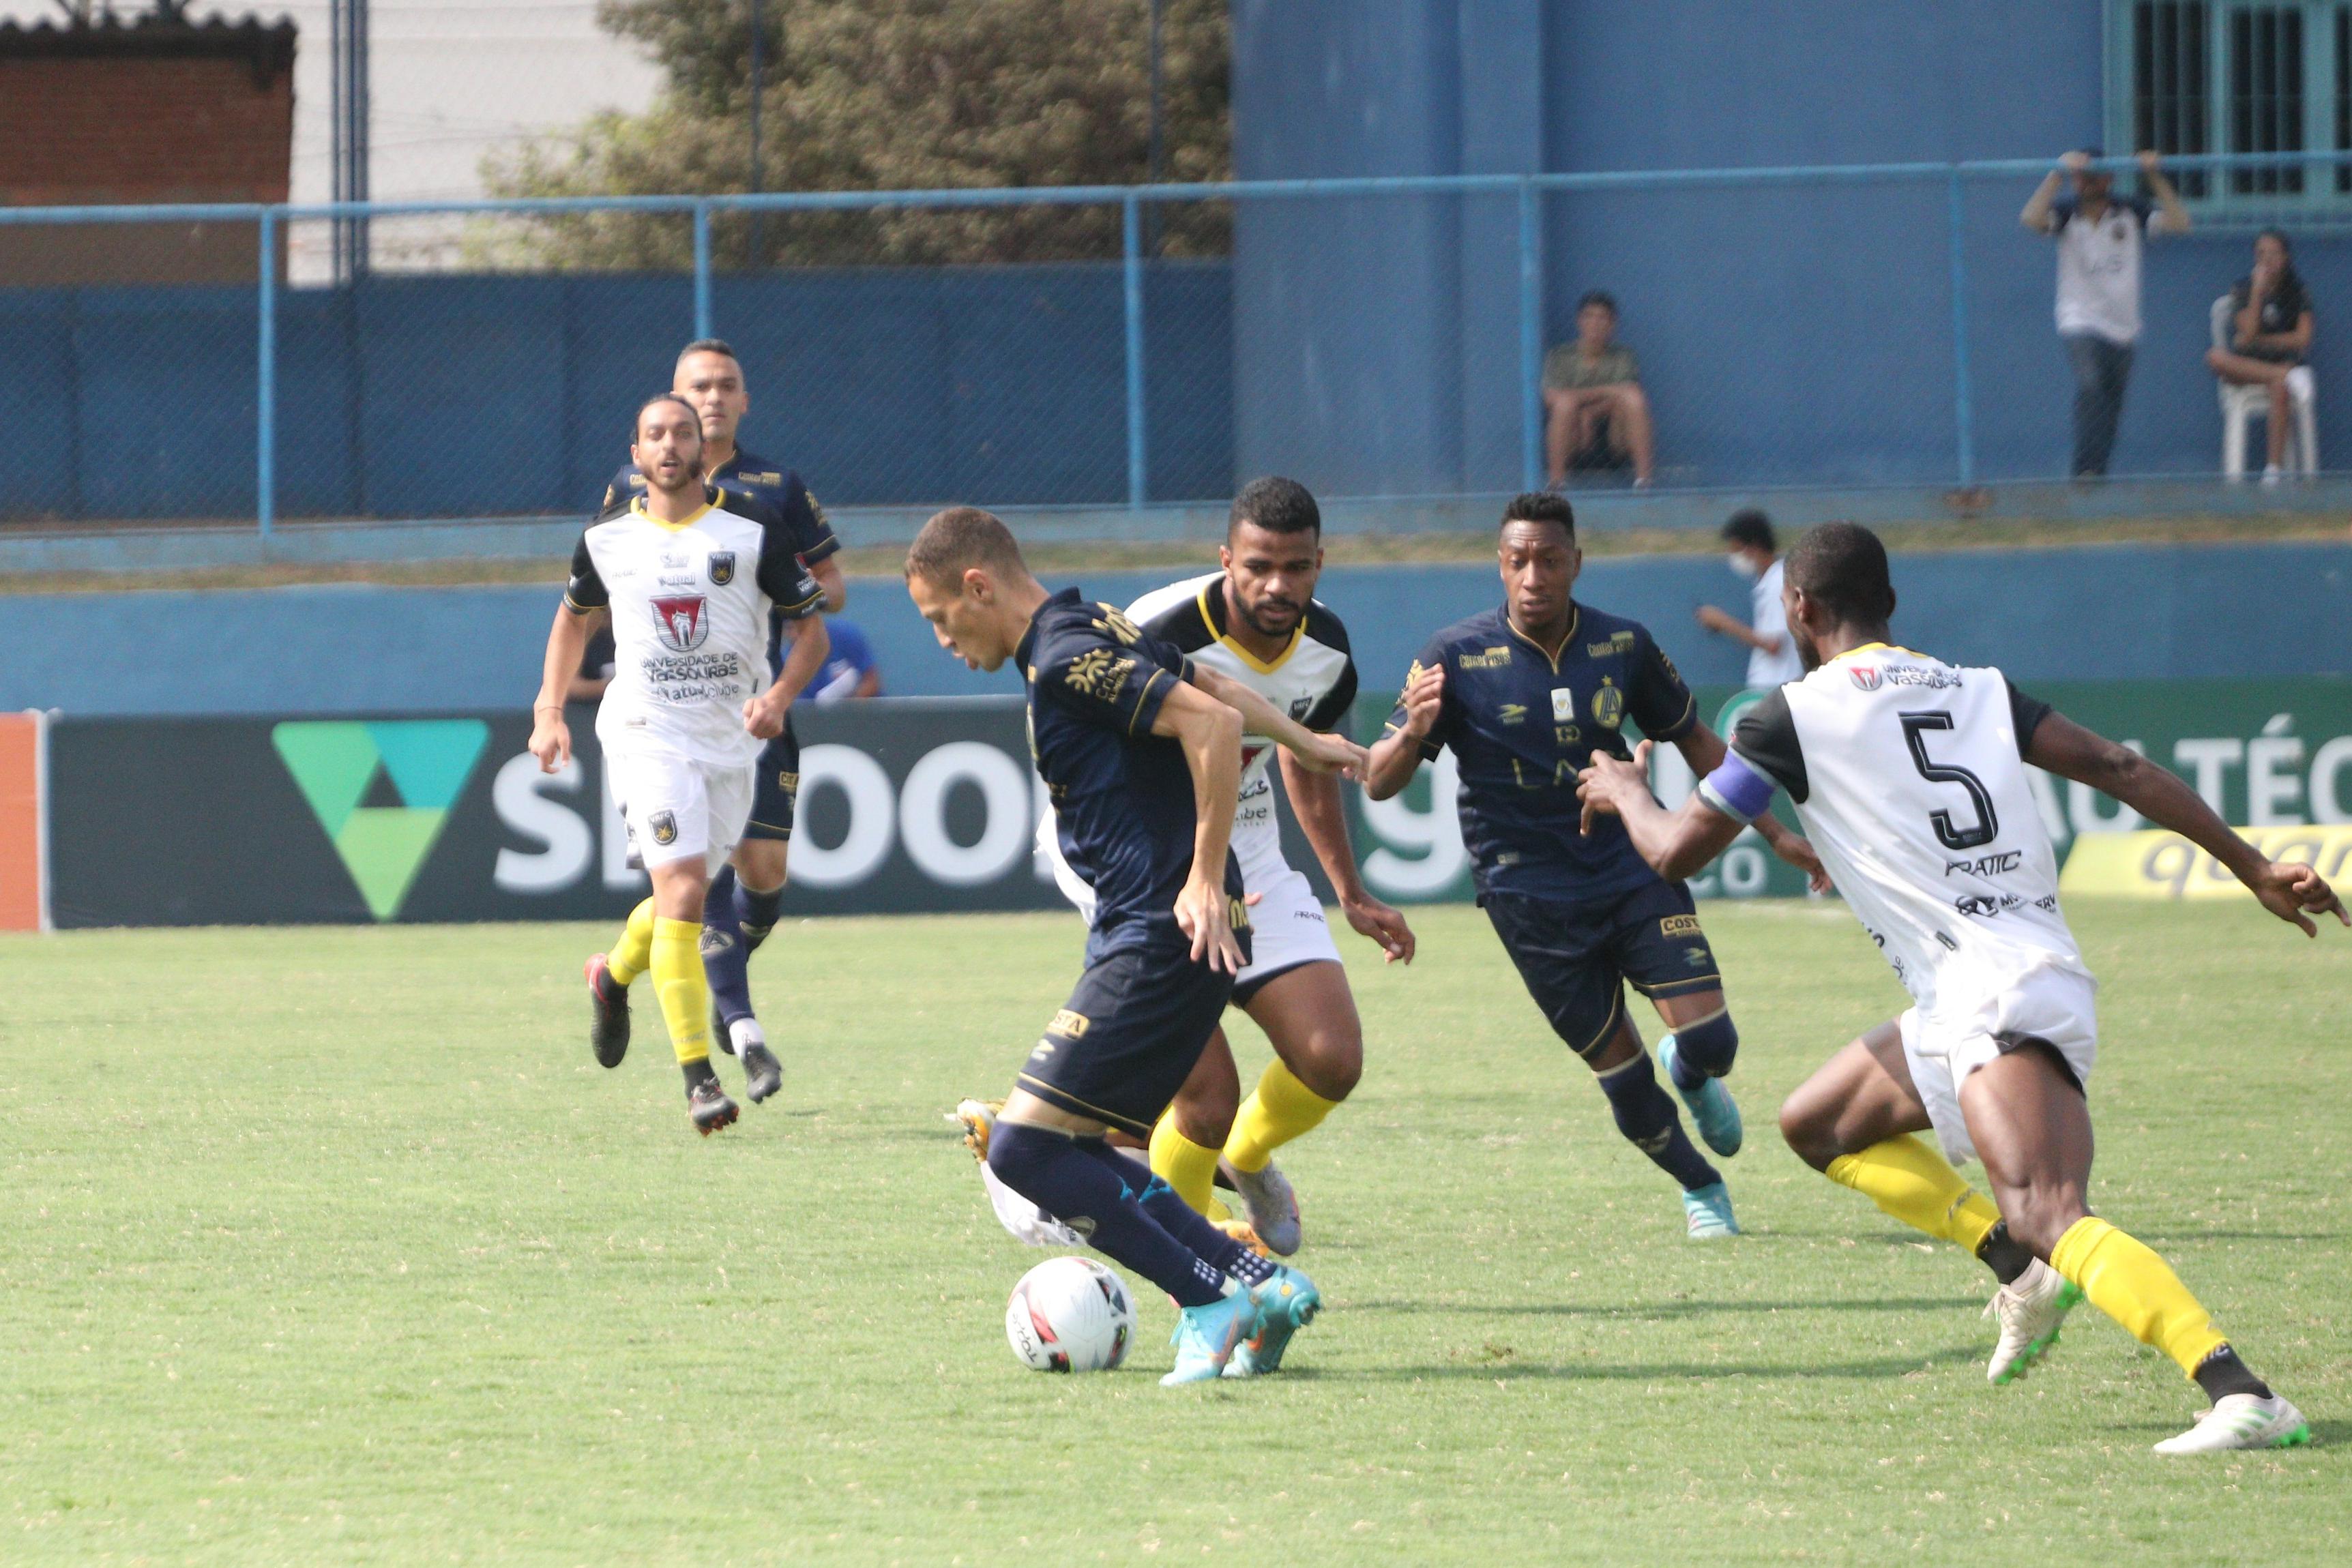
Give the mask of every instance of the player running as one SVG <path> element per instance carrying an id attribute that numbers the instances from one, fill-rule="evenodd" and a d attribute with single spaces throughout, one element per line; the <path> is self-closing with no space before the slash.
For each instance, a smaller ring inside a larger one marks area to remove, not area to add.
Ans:
<path id="1" fill-rule="evenodd" d="M 530 748 L 550 773 L 569 762 L 571 743 L 562 700 L 596 616 L 609 616 L 616 648 L 614 674 L 596 717 L 608 780 L 653 885 L 610 953 L 593 956 L 586 967 L 595 1013 L 591 1040 L 600 1063 L 617 1067 L 629 1043 L 628 984 L 649 970 L 686 1082 L 691 1122 L 704 1134 L 731 1124 L 739 1113 L 709 1063 L 709 994 L 698 942 L 710 875 L 737 844 L 752 807 L 760 743 L 782 734 L 791 701 L 820 668 L 828 651 L 817 584 L 799 560 L 797 539 L 774 511 L 705 482 L 700 415 L 682 396 L 663 392 L 637 411 L 631 454 L 646 483 L 642 494 L 607 508 L 584 530 L 550 637 Z M 785 616 L 793 646 L 772 681 L 765 649 L 772 612 Z"/>
<path id="2" fill-rule="evenodd" d="M 1363 751 L 1341 738 L 1310 733 L 1248 688 L 1205 670 L 1110 607 L 1082 602 L 1076 589 L 1049 596 L 1030 573 L 1004 524 L 979 508 L 953 507 L 929 519 L 908 554 L 907 588 L 943 647 L 982 670 L 1015 661 L 1024 677 L 1034 759 L 1057 812 L 1064 853 L 1097 897 L 1082 977 L 1028 1058 L 992 1128 L 988 1166 L 1004 1185 L 1109 1256 L 1167 1290 L 1182 1310 L 1170 1385 L 1219 1377 L 1244 1338 L 1280 1345 L 1319 1308 L 1319 1296 L 1304 1273 L 1255 1254 L 1210 1223 L 1158 1177 L 1132 1186 L 1130 1163 L 1104 1141 L 1110 1128 L 1144 1137 L 1192 1071 L 1249 959 L 1250 927 L 1238 862 L 1229 851 L 1245 727 L 1271 737 L 1311 765 L 1360 772 Z"/>
<path id="3" fill-rule="evenodd" d="M 748 960 L 773 930 L 783 894 L 799 779 L 799 742 L 788 710 L 782 733 L 768 740 L 759 758 L 751 814 L 730 862 L 711 880 L 701 939 L 706 973 L 713 998 L 713 1031 L 719 1050 L 740 1057 L 746 1071 L 746 1093 L 757 1103 L 781 1089 L 782 1068 L 768 1047 L 749 998 Z M 823 610 L 836 613 L 845 605 L 846 585 L 835 557 L 840 546 L 822 509 L 797 474 L 740 449 L 736 434 L 751 403 L 742 367 L 728 342 L 708 338 L 686 345 L 676 361 L 673 389 L 700 415 L 706 478 L 751 506 L 773 508 L 789 533 L 803 562 L 823 591 Z M 634 465 L 625 465 L 609 484 L 604 505 L 610 509 L 646 491 L 646 476 Z M 780 608 L 771 615 L 767 653 L 772 678 L 782 674 L 788 615 Z"/>
<path id="4" fill-rule="evenodd" d="M 1733 1067 L 1738 1038 L 1688 888 L 1653 873 L 1613 824 L 1580 836 L 1576 776 L 1594 756 L 1626 754 L 1620 726 L 1631 718 L 1651 740 L 1673 743 L 1702 777 L 1722 759 L 1724 745 L 1697 717 L 1694 697 L 1645 627 L 1580 605 L 1570 596 L 1582 562 L 1569 502 L 1555 495 L 1523 494 L 1505 508 L 1498 549 L 1506 604 L 1437 632 L 1416 661 L 1382 739 L 1371 748 L 1366 791 L 1377 800 L 1402 791 L 1421 764 L 1452 747 L 1460 768 L 1459 812 L 1481 904 L 1551 1027 L 1594 1071 L 1622 1134 L 1682 1186 L 1687 1236 L 1705 1240 L 1739 1233 L 1723 1178 L 1690 1142 L 1623 1006 L 1626 981 L 1647 996 L 1670 1030 L 1657 1054 L 1710 1149 L 1727 1157 L 1741 1147 L 1743 1123 L 1723 1079 Z M 1809 848 L 1767 817 L 1756 826 L 1790 862 L 1817 873 Z"/>
<path id="5" fill-rule="evenodd" d="M 2055 1342 L 2063 1316 L 2082 1296 L 2178 1364 L 2214 1403 L 2189 1431 L 2155 1445 L 2158 1453 L 2187 1454 L 2308 1442 L 2301 1412 L 2254 1375 L 2160 1256 L 2086 1208 L 2094 1137 L 2084 1089 L 2096 1054 L 2095 988 L 2057 903 L 2057 862 L 2024 769 L 2028 764 L 2098 789 L 2198 844 L 2231 870 L 2270 912 L 2315 936 L 2312 912 L 2352 917 L 2312 867 L 2267 862 L 2178 778 L 2016 690 L 1997 668 L 1960 668 L 1889 643 L 1895 595 L 1882 543 L 1861 526 L 1834 522 L 1809 532 L 1788 559 L 1782 596 L 1808 675 L 1780 687 L 1740 719 L 1729 755 L 1675 814 L 1649 796 L 1640 763 L 1596 756 L 1580 789 L 1591 810 L 1616 814 L 1643 856 L 1667 877 L 1704 865 L 1785 788 L 1840 891 L 1914 998 L 1914 1008 L 1851 1043 L 1788 1099 L 1782 1134 L 1802 1159 L 1912 1227 L 1965 1247 L 1994 1270 L 2001 1333 L 1990 1375 L 2006 1383 Z M 1981 1159 L 1994 1202 L 1971 1192 L 1950 1162 Z M 1934 1128 L 1943 1154 L 1911 1135 Z"/>
<path id="6" fill-rule="evenodd" d="M 1366 890 L 1349 841 L 1337 776 L 1305 767 L 1263 735 L 1247 735 L 1232 842 L 1252 896 L 1253 961 L 1235 979 L 1232 1001 L 1265 1030 L 1276 1054 L 1245 1102 L 1224 1031 L 1213 1031 L 1198 1066 L 1150 1136 L 1150 1167 L 1193 1207 L 1210 1215 L 1221 1155 L 1256 1237 L 1277 1256 L 1292 1256 L 1302 1243 L 1297 1196 L 1272 1159 L 1275 1151 L 1313 1129 L 1352 1091 L 1362 1071 L 1362 1030 L 1339 952 L 1310 883 L 1285 861 L 1273 798 L 1272 758 L 1280 756 L 1284 789 L 1352 928 L 1381 945 L 1387 961 L 1411 962 L 1415 939 L 1403 916 Z M 1332 732 L 1346 721 L 1359 685 L 1343 623 L 1313 595 L 1322 565 L 1319 509 L 1306 486 L 1278 476 L 1251 482 L 1233 502 L 1221 570 L 1152 591 L 1127 608 L 1128 618 L 1204 667 L 1248 686 L 1312 732 Z M 1055 819 L 1047 811 L 1039 823 L 1039 843 L 1066 894 L 1092 923 L 1094 891 L 1060 853 Z M 1049 1235 L 992 1187 L 991 1199 L 1016 1238 Z M 984 1154 L 987 1106 L 969 1100 L 958 1111 Z"/>

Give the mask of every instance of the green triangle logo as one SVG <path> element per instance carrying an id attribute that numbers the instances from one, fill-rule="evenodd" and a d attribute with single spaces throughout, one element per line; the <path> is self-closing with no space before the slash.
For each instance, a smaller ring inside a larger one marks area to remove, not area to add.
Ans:
<path id="1" fill-rule="evenodd" d="M 382 922 L 395 916 L 487 745 L 489 727 L 479 719 L 418 721 L 300 721 L 278 724 L 271 740 L 375 918 Z M 362 807 L 381 768 L 403 805 Z"/>

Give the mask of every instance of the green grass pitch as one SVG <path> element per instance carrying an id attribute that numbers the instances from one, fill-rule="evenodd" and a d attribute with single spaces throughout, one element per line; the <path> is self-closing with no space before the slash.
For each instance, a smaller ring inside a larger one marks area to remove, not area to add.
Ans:
<path id="1" fill-rule="evenodd" d="M 1673 1189 L 1616 1136 L 1587 1072 L 1549 1037 L 1475 910 L 1421 911 L 1422 960 L 1384 972 L 1349 937 L 1370 1061 L 1358 1097 L 1285 1158 L 1304 1196 L 1309 1268 L 1330 1303 L 1276 1379 L 1163 1392 L 1171 1307 L 1143 1290 L 1138 1349 L 1118 1375 L 1060 1379 L 1022 1370 L 1002 1340 L 1003 1301 L 1036 1254 L 1000 1233 L 942 1113 L 963 1092 L 1000 1092 L 1076 971 L 1076 920 L 1033 916 L 788 923 L 754 966 L 789 1077 L 785 1093 L 719 1138 L 696 1139 L 645 988 L 636 1051 L 613 1073 L 589 1058 L 578 960 L 608 934 L 581 926 L 93 933 L 0 941 L 5 1202 L 0 1205 L 0 1560 L 107 1563 L 1320 1561 L 2342 1562 L 2352 1556 L 2352 1157 L 2351 945 L 2335 929 L 2315 945 L 2245 906 L 2081 906 L 2073 913 L 2105 989 L 2096 1205 L 2168 1254 L 2261 1369 L 2313 1416 L 2315 1448 L 2192 1463 L 2149 1455 L 2200 1403 L 2174 1369 L 2085 1308 L 2048 1365 L 2010 1389 L 1985 1383 L 1987 1275 L 1803 1169 L 1772 1131 L 1777 1100 L 1830 1051 L 1899 1006 L 1892 978 L 1837 908 L 1707 905 L 1740 1029 L 1749 1147 L 1726 1167 L 1748 1237 L 1688 1245 Z M 1265 1051 L 1245 1022 L 1235 1032 L 1247 1074 Z"/>

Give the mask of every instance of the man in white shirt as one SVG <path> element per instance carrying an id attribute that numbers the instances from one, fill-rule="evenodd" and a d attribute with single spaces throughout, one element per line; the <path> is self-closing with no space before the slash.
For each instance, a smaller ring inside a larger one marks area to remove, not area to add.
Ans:
<path id="1" fill-rule="evenodd" d="M 2191 220 L 2176 190 L 2160 172 L 2159 154 L 2147 150 L 2137 154 L 2147 189 L 2157 198 L 2154 209 L 2144 194 L 2119 203 L 2112 199 L 2112 175 L 2092 168 L 2101 151 L 2092 148 L 2064 153 L 2020 213 L 2023 226 L 2057 241 L 2056 324 L 2076 376 L 2073 477 L 2105 476 L 2140 328 L 2140 272 L 2144 234 L 2185 235 Z M 2062 175 L 2072 175 L 2073 192 L 2063 198 L 2058 193 Z"/>
<path id="2" fill-rule="evenodd" d="M 1788 632 L 1781 602 L 1782 567 L 1778 557 L 1776 538 L 1768 516 L 1758 508 L 1746 508 L 1733 514 L 1720 532 L 1730 548 L 1728 559 L 1732 571 L 1751 583 L 1751 620 L 1746 623 L 1713 604 L 1700 606 L 1695 614 L 1702 627 L 1741 643 L 1749 649 L 1746 683 L 1751 688 L 1769 689 L 1802 676 L 1802 667 Z"/>

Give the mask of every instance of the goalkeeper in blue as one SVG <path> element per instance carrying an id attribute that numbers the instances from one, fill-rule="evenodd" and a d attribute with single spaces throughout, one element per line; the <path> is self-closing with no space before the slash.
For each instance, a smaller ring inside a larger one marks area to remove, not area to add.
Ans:
<path id="1" fill-rule="evenodd" d="M 1276 1369 L 1292 1333 L 1316 1315 L 1321 1298 L 1306 1274 L 1252 1252 L 1106 1143 L 1113 1129 L 1144 1139 L 1199 1061 L 1249 957 L 1248 903 L 1229 840 L 1237 800 L 1244 730 L 1271 737 L 1310 768 L 1361 776 L 1365 753 L 1344 737 L 1310 732 L 1244 685 L 1201 667 L 1108 606 L 1084 601 L 1075 589 L 1050 595 L 1032 576 L 1004 524 L 979 508 L 950 507 L 927 521 L 905 566 L 908 592 L 943 647 L 980 670 L 1014 663 L 1025 677 L 1032 752 L 1055 807 L 1064 857 L 1097 893 L 1084 974 L 1028 1057 L 995 1122 L 987 1158 L 994 1176 L 1102 1252 L 1167 1291 L 1181 1310 L 1169 1385 Z"/>

